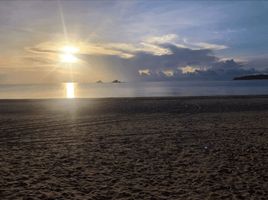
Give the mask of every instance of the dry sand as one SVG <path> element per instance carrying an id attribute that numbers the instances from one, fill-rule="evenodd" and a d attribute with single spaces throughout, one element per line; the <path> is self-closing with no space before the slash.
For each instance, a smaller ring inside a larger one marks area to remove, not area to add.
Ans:
<path id="1" fill-rule="evenodd" d="M 96 200 L 117 199 L 125 200 L 129 199 L 199 199 L 268 199 L 268 96 L 256 97 L 149 98 L 127 99 L 49 100 L 0 100 L 0 199 L 92 199 Z"/>

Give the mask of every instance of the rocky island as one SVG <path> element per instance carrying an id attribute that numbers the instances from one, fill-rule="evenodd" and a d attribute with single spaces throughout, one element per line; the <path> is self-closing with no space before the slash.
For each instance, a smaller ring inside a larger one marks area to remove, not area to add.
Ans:
<path id="1" fill-rule="evenodd" d="M 264 79 L 268 80 L 268 74 L 259 74 L 257 75 L 249 75 L 237 77 L 236 77 L 232 80 L 264 80 Z"/>

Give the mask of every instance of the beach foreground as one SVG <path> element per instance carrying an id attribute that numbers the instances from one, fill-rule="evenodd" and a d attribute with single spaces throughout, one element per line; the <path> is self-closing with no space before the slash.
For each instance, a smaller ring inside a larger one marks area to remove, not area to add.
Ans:
<path id="1" fill-rule="evenodd" d="M 0 199 L 92 199 L 96 200 L 115 199 L 231 199 L 267 199 L 268 195 L 268 96 L 252 96 L 248 97 L 219 97 L 151 98 L 95 99 L 61 100 L 0 100 Z"/>

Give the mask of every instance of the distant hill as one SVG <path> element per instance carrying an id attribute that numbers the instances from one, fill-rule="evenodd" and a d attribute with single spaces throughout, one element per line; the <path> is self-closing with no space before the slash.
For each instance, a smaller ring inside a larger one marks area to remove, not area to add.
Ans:
<path id="1" fill-rule="evenodd" d="M 268 74 L 259 74 L 257 75 L 250 75 L 244 76 L 236 77 L 232 80 L 266 80 L 264 79 L 268 80 Z"/>

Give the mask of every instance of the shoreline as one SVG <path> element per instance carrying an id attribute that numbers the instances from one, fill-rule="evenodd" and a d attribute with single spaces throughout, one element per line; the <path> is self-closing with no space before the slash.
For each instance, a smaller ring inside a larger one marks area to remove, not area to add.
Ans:
<path id="1" fill-rule="evenodd" d="M 34 101 L 38 100 L 42 101 L 53 100 L 57 101 L 58 100 L 74 101 L 79 100 L 110 100 L 116 99 L 120 100 L 125 99 L 149 99 L 147 100 L 158 99 L 206 99 L 225 98 L 225 99 L 232 98 L 268 98 L 268 94 L 262 94 L 254 95 L 251 94 L 247 95 L 215 95 L 187 96 L 162 96 L 134 97 L 103 97 L 93 98 L 95 97 L 90 98 L 84 97 L 86 98 L 69 98 L 71 99 L 65 98 L 6 98 L 8 99 L 3 98 L 1 99 L 0 97 L 0 102 L 3 101 Z"/>

